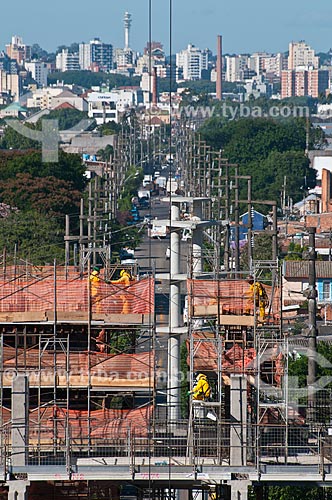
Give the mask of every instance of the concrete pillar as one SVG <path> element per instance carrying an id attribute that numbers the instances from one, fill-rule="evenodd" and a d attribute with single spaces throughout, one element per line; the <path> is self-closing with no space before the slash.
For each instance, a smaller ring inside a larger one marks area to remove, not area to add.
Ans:
<path id="1" fill-rule="evenodd" d="M 203 235 L 202 230 L 197 229 L 193 230 L 192 241 L 193 263 L 193 275 L 201 273 L 203 269 L 202 260 Z M 202 220 L 202 202 L 197 200 L 193 204 L 193 215 L 198 218 Z"/>
<path id="2" fill-rule="evenodd" d="M 170 420 L 178 420 L 180 416 L 180 382 L 179 378 L 180 364 L 180 345 L 179 336 L 174 334 L 174 328 L 179 327 L 180 325 L 181 302 L 180 287 L 180 282 L 174 280 L 174 275 L 179 274 L 180 270 L 180 234 L 176 231 L 171 231 L 170 254 L 170 299 L 169 303 L 170 327 L 170 334 L 168 342 L 168 389 L 167 393 L 168 415 Z M 171 209 L 171 220 L 175 221 L 180 219 L 180 212 L 178 204 L 172 204 Z"/>
<path id="3" fill-rule="evenodd" d="M 173 276 L 180 273 L 180 235 L 178 231 L 172 231 L 170 239 L 170 271 L 171 275 L 170 290 L 170 323 L 171 327 L 178 327 L 180 324 L 180 310 L 181 306 L 180 293 L 180 283 L 178 280 L 177 282 L 173 280 Z M 172 205 L 171 210 L 171 220 L 175 221 L 179 220 L 180 212 L 178 205 Z"/>
<path id="4" fill-rule="evenodd" d="M 29 442 L 29 417 L 28 413 L 29 407 L 29 386 L 28 377 L 19 373 L 12 381 L 12 429 L 11 433 L 12 441 L 12 448 L 11 463 L 13 467 L 18 466 L 23 466 L 27 465 L 28 450 Z"/>
<path id="5" fill-rule="evenodd" d="M 8 500 L 28 500 L 28 493 L 27 489 L 30 485 L 30 481 L 19 480 L 16 480 L 12 481 L 7 481 L 7 485 L 9 486 L 8 496 Z"/>
<path id="6" fill-rule="evenodd" d="M 244 480 L 237 480 L 233 481 L 230 481 L 231 489 L 231 500 L 247 500 L 248 498 L 248 487 L 251 483 L 250 481 Z"/>
<path id="7" fill-rule="evenodd" d="M 247 457 L 247 383 L 246 376 L 238 374 L 231 374 L 230 379 L 230 415 L 231 419 L 230 442 L 230 466 L 246 466 Z"/>

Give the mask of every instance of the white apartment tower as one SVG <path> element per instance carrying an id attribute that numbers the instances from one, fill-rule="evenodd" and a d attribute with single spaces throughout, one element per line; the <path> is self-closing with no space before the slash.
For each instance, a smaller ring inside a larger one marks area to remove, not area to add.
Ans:
<path id="1" fill-rule="evenodd" d="M 203 51 L 191 44 L 189 44 L 187 48 L 179 53 L 176 54 L 176 64 L 177 68 L 182 68 L 183 72 L 183 80 L 197 80 L 201 79 L 202 75 L 202 71 L 208 69 L 208 51 L 203 49 Z"/>
<path id="2" fill-rule="evenodd" d="M 319 65 L 319 57 L 315 55 L 315 51 L 308 45 L 303 41 L 298 42 L 291 42 L 289 45 L 288 68 L 290 70 L 295 70 L 300 67 L 311 67 L 314 69 L 318 69 Z"/>
<path id="3" fill-rule="evenodd" d="M 45 62 L 37 61 L 34 61 L 30 62 L 26 62 L 25 64 L 25 68 L 30 72 L 32 77 L 37 83 L 39 87 L 47 87 L 47 79 L 49 71 L 46 63 Z"/>
<path id="4" fill-rule="evenodd" d="M 89 70 L 91 66 L 91 49 L 90 44 L 85 43 L 81 43 L 80 45 L 79 43 L 79 64 L 81 69 L 84 70 Z"/>
<path id="5" fill-rule="evenodd" d="M 56 67 L 59 71 L 63 72 L 68 71 L 75 71 L 80 69 L 79 62 L 79 55 L 76 53 L 70 53 L 67 49 L 63 49 L 61 53 L 57 54 L 56 59 Z"/>
<path id="6" fill-rule="evenodd" d="M 235 56 L 226 56 L 226 73 L 225 80 L 229 82 L 235 82 L 243 80 L 243 71 L 247 69 L 249 64 L 249 60 L 248 56 L 240 55 Z"/>

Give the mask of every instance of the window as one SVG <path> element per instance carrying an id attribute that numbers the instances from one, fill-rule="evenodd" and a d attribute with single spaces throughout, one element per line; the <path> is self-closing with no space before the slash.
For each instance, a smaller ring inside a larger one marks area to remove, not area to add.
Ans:
<path id="1" fill-rule="evenodd" d="M 328 281 L 323 281 L 322 298 L 322 300 L 330 300 L 330 282 Z"/>

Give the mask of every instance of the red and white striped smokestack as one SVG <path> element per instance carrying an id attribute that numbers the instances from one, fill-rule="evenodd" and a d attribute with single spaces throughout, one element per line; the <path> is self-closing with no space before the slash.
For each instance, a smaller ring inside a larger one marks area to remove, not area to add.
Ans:
<path id="1" fill-rule="evenodd" d="M 157 106 L 158 99 L 157 86 L 157 68 L 155 67 L 153 68 L 152 89 L 152 104 L 153 106 Z"/>
<path id="2" fill-rule="evenodd" d="M 222 99 L 222 36 L 218 34 L 217 39 L 217 57 L 216 70 L 217 74 L 216 85 L 216 98 L 221 101 Z"/>

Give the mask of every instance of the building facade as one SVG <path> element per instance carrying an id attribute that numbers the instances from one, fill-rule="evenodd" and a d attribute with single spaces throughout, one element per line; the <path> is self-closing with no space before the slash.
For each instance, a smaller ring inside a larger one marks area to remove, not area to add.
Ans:
<path id="1" fill-rule="evenodd" d="M 286 70 L 282 71 L 281 80 L 281 98 L 285 98 L 299 96 L 310 96 L 316 98 L 325 92 L 329 87 L 329 73 L 327 70 L 323 70 L 300 68 L 295 69 L 297 70 Z"/>
<path id="2" fill-rule="evenodd" d="M 113 46 L 110 44 L 106 44 L 102 42 L 99 38 L 95 38 L 88 43 L 81 43 L 79 46 L 79 64 L 81 69 L 86 70 L 91 70 L 110 71 L 113 67 Z"/>
<path id="3" fill-rule="evenodd" d="M 201 50 L 190 43 L 187 48 L 179 53 L 176 54 L 176 65 L 178 68 L 182 68 L 184 80 L 200 80 L 202 77 L 202 72 L 208 69 L 208 50 Z"/>
<path id="4" fill-rule="evenodd" d="M 69 71 L 76 71 L 80 69 L 79 60 L 79 55 L 76 53 L 70 53 L 67 49 L 63 49 L 61 53 L 57 54 L 56 59 L 56 69 L 62 72 Z"/>
<path id="5" fill-rule="evenodd" d="M 288 68 L 290 70 L 295 70 L 299 67 L 311 67 L 314 69 L 318 69 L 319 65 L 319 57 L 315 55 L 315 51 L 308 45 L 303 41 L 298 42 L 291 42 L 289 45 Z"/>
<path id="6" fill-rule="evenodd" d="M 237 55 L 235 56 L 226 56 L 226 73 L 225 80 L 229 82 L 235 82 L 242 81 L 244 76 L 244 71 L 249 69 L 249 60 L 248 56 L 242 55 Z"/>
<path id="7" fill-rule="evenodd" d="M 49 71 L 49 70 L 46 63 L 38 61 L 34 61 L 26 63 L 25 64 L 25 68 L 31 73 L 31 77 L 35 80 L 39 87 L 46 87 L 47 85 L 47 79 Z"/>
<path id="8" fill-rule="evenodd" d="M 23 65 L 25 61 L 29 61 L 31 58 L 31 47 L 23 43 L 23 39 L 18 36 L 13 36 L 10 44 L 6 44 L 6 52 L 9 58 L 16 61 L 19 65 Z"/>

